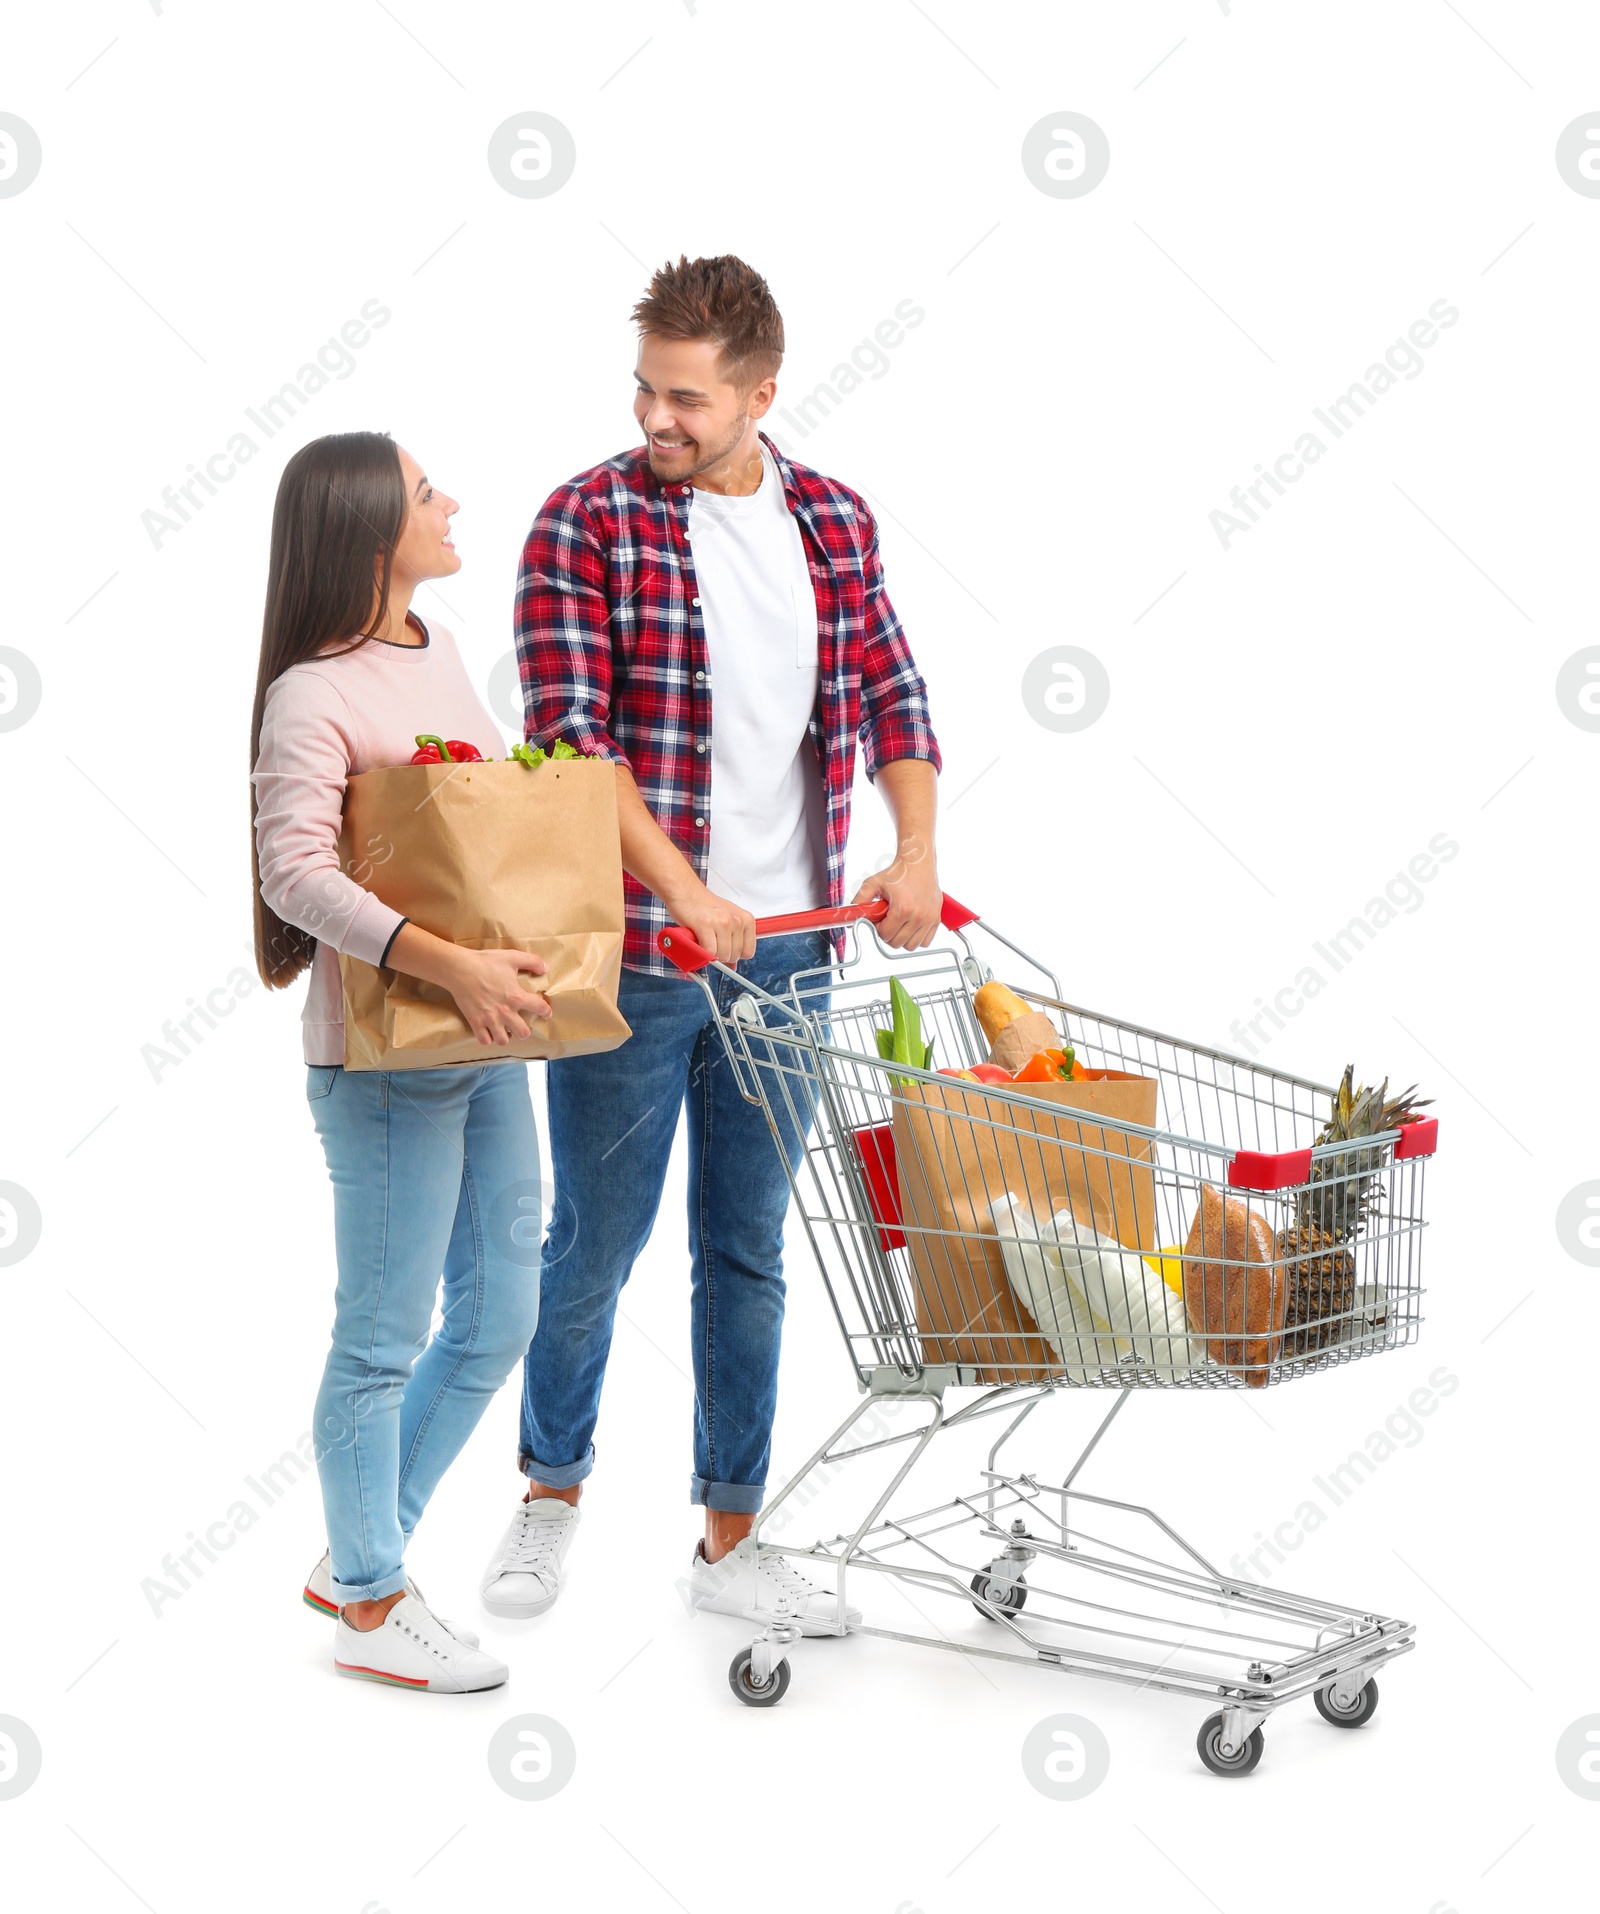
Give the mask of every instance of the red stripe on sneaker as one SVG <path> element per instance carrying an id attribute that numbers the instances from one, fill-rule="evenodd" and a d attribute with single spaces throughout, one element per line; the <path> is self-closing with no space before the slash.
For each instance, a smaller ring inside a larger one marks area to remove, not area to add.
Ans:
<path id="1" fill-rule="evenodd" d="M 336 1666 L 341 1672 L 390 1684 L 414 1688 L 426 1689 L 428 1684 L 427 1678 L 407 1678 L 359 1665 L 347 1664 L 336 1660 Z"/>

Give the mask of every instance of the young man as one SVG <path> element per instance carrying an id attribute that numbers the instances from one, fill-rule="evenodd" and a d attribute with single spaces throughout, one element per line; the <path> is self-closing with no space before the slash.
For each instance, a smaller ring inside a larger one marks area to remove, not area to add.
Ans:
<path id="1" fill-rule="evenodd" d="M 784 457 L 757 427 L 772 406 L 784 347 L 783 322 L 764 279 L 737 258 L 725 256 L 663 266 L 633 311 L 640 331 L 633 412 L 646 441 L 561 485 L 540 511 L 525 546 L 514 617 L 530 744 L 565 739 L 616 764 L 628 921 L 619 1005 L 634 1034 L 618 1051 L 548 1065 L 549 1121 L 558 1207 L 542 1256 L 540 1327 L 526 1357 L 519 1465 L 530 1486 L 481 1583 L 485 1606 L 498 1615 L 533 1616 L 553 1604 L 577 1519 L 620 1291 L 653 1228 L 680 1111 L 688 1106 L 695 1432 L 691 1500 L 707 1511 L 689 1582 L 700 1606 L 755 1619 L 782 1595 L 810 1630 L 836 1622 L 836 1601 L 778 1555 L 759 1558 L 749 1542 L 767 1474 L 784 1302 L 782 1230 L 790 1188 L 763 1111 L 742 1098 L 701 987 L 659 956 L 655 933 L 674 921 L 769 993 L 831 959 L 824 933 L 755 939 L 755 917 L 841 903 L 856 746 L 896 825 L 898 857 L 856 894 L 889 901 L 878 935 L 900 949 L 930 943 L 942 908 L 933 844 L 939 756 L 919 675 L 884 587 L 874 518 L 858 494 Z M 783 1138 L 795 1165 L 805 1137 Z"/>

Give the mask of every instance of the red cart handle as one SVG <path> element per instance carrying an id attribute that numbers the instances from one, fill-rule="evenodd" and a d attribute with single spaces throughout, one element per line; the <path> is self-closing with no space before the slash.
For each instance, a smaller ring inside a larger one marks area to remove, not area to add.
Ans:
<path id="1" fill-rule="evenodd" d="M 757 938 L 845 926 L 860 922 L 880 922 L 889 912 L 889 900 L 879 897 L 868 902 L 760 918 L 754 922 Z M 657 933 L 657 948 L 683 973 L 693 973 L 716 961 L 714 952 L 702 947 L 686 927 L 673 925 Z M 977 920 L 978 914 L 944 894 L 940 921 L 947 930 L 956 931 Z"/>

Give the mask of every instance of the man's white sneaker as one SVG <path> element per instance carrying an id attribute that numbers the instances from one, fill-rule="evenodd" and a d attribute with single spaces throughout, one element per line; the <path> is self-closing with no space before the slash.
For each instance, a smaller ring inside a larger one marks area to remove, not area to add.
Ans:
<path id="1" fill-rule="evenodd" d="M 341 1618 L 336 1626 L 335 1663 L 338 1674 L 419 1691 L 461 1693 L 495 1688 L 508 1680 L 508 1667 L 483 1651 L 468 1646 L 449 1630 L 416 1596 L 403 1594 L 377 1629 L 358 1632 Z"/>
<path id="2" fill-rule="evenodd" d="M 314 1611 L 329 1618 L 338 1618 L 339 1607 L 332 1587 L 330 1554 L 326 1550 L 309 1575 L 303 1591 L 303 1602 Z M 446 1625 L 459 1640 L 469 1647 L 478 1648 L 480 1639 L 476 1632 L 447 1621 Z M 422 1591 L 408 1575 L 406 1587 L 408 1593 L 425 1602 Z"/>
<path id="3" fill-rule="evenodd" d="M 493 1615 L 517 1619 L 537 1616 L 553 1605 L 560 1590 L 562 1565 L 579 1521 L 579 1508 L 557 1497 L 543 1497 L 521 1503 L 479 1585 L 484 1606 Z"/>
<path id="4" fill-rule="evenodd" d="M 714 1564 L 705 1559 L 703 1545 L 697 1545 L 688 1580 L 690 1601 L 707 1612 L 735 1615 L 763 1626 L 773 1619 L 781 1598 L 804 1636 L 833 1633 L 840 1616 L 837 1595 L 817 1586 L 784 1554 L 757 1549 L 748 1538 Z M 843 1617 L 847 1626 L 860 1625 L 862 1611 L 847 1604 Z"/>

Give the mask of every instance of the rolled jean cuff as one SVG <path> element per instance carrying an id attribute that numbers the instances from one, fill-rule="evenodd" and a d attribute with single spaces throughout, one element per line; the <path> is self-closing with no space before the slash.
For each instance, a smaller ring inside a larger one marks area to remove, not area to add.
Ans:
<path id="1" fill-rule="evenodd" d="M 403 1567 L 393 1573 L 364 1584 L 348 1585 L 332 1580 L 331 1584 L 336 1603 L 340 1605 L 360 1601 L 377 1601 L 405 1589 L 407 1580 L 406 1572 Z"/>
<path id="2" fill-rule="evenodd" d="M 716 1511 L 747 1514 L 759 1514 L 764 1498 L 764 1484 L 717 1483 L 693 1475 L 691 1479 L 691 1503 Z"/>
<path id="3" fill-rule="evenodd" d="M 574 1463 L 559 1465 L 544 1465 L 526 1451 L 519 1452 L 518 1461 L 519 1470 L 530 1479 L 546 1487 L 558 1489 L 570 1488 L 585 1480 L 593 1470 L 595 1459 L 595 1450 L 592 1443 L 583 1457 Z"/>

